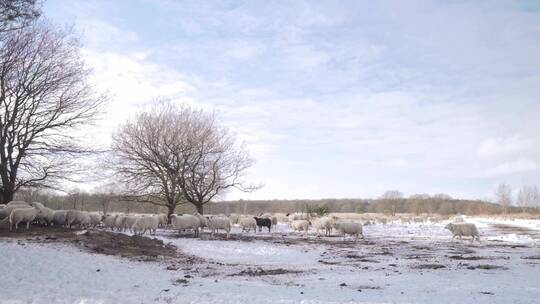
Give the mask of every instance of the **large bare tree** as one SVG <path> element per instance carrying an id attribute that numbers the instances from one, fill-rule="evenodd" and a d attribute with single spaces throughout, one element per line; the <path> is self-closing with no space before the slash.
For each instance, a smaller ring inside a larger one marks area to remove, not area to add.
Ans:
<path id="1" fill-rule="evenodd" d="M 34 20 L 38 18 L 41 14 L 40 7 L 40 1 L 32 0 L 0 0 L 0 33 L 20 29 L 26 26 Z"/>
<path id="2" fill-rule="evenodd" d="M 89 71 L 80 55 L 78 41 L 68 32 L 44 22 L 37 22 L 22 28 L 9 31 L 1 35 L 0 54 L 0 199 L 4 202 L 12 200 L 14 193 L 22 187 L 55 187 L 57 180 L 73 178 L 78 166 L 73 161 L 75 157 L 93 150 L 81 145 L 75 132 L 95 118 L 104 100 L 103 96 L 96 96 L 87 81 Z"/>
<path id="3" fill-rule="evenodd" d="M 242 179 L 243 175 L 253 162 L 241 146 L 237 144 L 234 136 L 225 128 L 218 126 L 214 116 L 186 106 L 175 106 L 169 103 L 160 103 L 149 111 L 141 113 L 134 119 L 121 126 L 118 132 L 113 136 L 114 166 L 119 177 L 127 186 L 128 191 L 138 200 L 168 207 L 168 213 L 172 214 L 177 206 L 186 202 L 193 204 L 199 213 L 203 213 L 203 206 L 227 190 L 233 188 L 249 192 L 257 187 L 246 186 Z"/>

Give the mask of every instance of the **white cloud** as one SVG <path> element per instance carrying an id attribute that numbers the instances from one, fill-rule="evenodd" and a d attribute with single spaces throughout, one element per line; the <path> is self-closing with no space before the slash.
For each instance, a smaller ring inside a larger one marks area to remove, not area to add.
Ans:
<path id="1" fill-rule="evenodd" d="M 539 170 L 540 167 L 538 165 L 535 161 L 526 159 L 523 159 L 510 162 L 502 163 L 491 169 L 487 170 L 486 176 L 491 177 L 502 177 L 502 176 Z"/>
<path id="2" fill-rule="evenodd" d="M 516 136 L 510 137 L 502 137 L 490 138 L 483 140 L 480 144 L 478 148 L 478 156 L 483 158 L 510 156 L 535 148 L 535 144 L 533 140 L 529 138 L 524 138 Z"/>

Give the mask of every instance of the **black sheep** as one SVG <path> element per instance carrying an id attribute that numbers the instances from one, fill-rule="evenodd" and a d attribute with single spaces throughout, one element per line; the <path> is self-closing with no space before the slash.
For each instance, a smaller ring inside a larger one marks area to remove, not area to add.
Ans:
<path id="1" fill-rule="evenodd" d="M 262 230 L 262 227 L 267 227 L 269 232 L 270 232 L 272 224 L 271 219 L 267 218 L 263 218 L 255 217 L 254 218 L 256 221 L 256 223 L 259 228 L 259 232 L 263 231 Z"/>

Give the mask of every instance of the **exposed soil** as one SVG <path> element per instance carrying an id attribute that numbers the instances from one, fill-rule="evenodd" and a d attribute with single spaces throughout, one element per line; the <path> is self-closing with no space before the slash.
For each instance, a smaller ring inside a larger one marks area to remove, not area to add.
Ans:
<path id="1" fill-rule="evenodd" d="M 29 230 L 21 229 L 12 232 L 8 231 L 0 230 L 0 237 L 5 238 L 16 239 L 21 243 L 25 241 L 31 242 L 52 243 L 68 243 L 73 245 L 88 252 L 125 257 L 145 261 L 156 260 L 160 257 L 180 257 L 182 256 L 173 245 L 164 244 L 162 240 L 139 236 L 130 236 L 123 234 L 106 231 L 96 230 L 76 230 L 60 227 L 46 227 L 34 226 Z"/>
<path id="2" fill-rule="evenodd" d="M 502 266 L 486 264 L 479 264 L 481 265 L 471 266 L 467 267 L 467 269 L 472 270 L 480 269 L 481 270 L 506 270 L 509 268 Z"/>
<path id="3" fill-rule="evenodd" d="M 420 264 L 412 267 L 412 268 L 417 269 L 437 269 L 446 268 L 446 266 L 445 265 L 437 264 Z"/>
<path id="4" fill-rule="evenodd" d="M 237 273 L 227 275 L 230 276 L 264 276 L 273 275 L 294 274 L 298 274 L 303 272 L 304 271 L 294 270 L 290 270 L 281 268 L 273 269 L 265 269 L 258 267 L 260 268 L 248 268 Z"/>

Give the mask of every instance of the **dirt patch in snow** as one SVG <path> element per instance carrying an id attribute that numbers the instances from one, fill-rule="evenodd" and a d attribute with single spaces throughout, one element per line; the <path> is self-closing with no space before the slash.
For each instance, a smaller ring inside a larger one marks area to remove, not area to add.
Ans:
<path id="1" fill-rule="evenodd" d="M 417 269 L 425 270 L 426 269 L 433 269 L 431 270 L 446 268 L 446 266 L 441 264 L 420 264 L 412 267 L 412 268 Z"/>
<path id="2" fill-rule="evenodd" d="M 230 276 L 264 276 L 273 275 L 294 274 L 298 274 L 303 272 L 299 270 L 292 270 L 280 268 L 274 269 L 252 268 L 248 268 L 236 273 L 227 275 Z"/>
<path id="3" fill-rule="evenodd" d="M 494 265 L 486 264 L 479 264 L 481 265 L 471 266 L 467 267 L 467 269 L 472 270 L 478 270 L 476 269 L 483 270 L 508 270 L 508 268 L 503 266 Z"/>
<path id="4" fill-rule="evenodd" d="M 44 227 L 34 226 L 29 230 L 21 229 L 12 232 L 8 231 L 0 231 L 0 237 L 5 238 L 16 239 L 20 242 L 24 241 L 46 243 L 66 243 L 71 244 L 88 252 L 108 255 L 112 255 L 136 259 L 142 261 L 150 261 L 155 260 L 159 257 L 177 257 L 182 255 L 178 253 L 176 246 L 164 244 L 162 240 L 155 239 L 142 236 L 130 236 L 123 234 L 106 231 L 94 230 L 76 230 L 59 227 Z"/>

